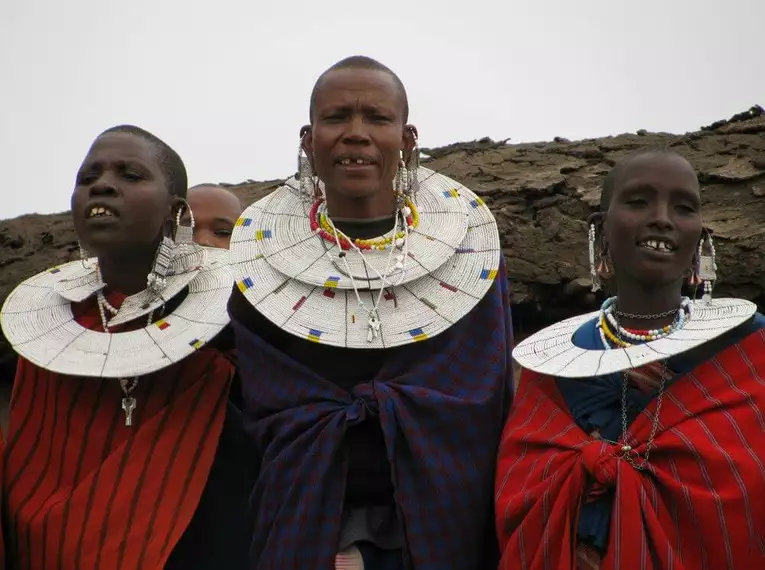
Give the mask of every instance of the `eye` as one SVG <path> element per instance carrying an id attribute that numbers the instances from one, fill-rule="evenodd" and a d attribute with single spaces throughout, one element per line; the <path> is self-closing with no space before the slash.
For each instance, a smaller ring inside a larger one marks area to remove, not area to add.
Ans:
<path id="1" fill-rule="evenodd" d="M 233 232 L 230 230 L 221 229 L 215 231 L 215 235 L 226 237 L 226 236 L 230 236 Z"/>
<path id="2" fill-rule="evenodd" d="M 122 172 L 123 179 L 124 178 L 131 181 L 138 181 L 146 179 L 143 174 L 135 170 L 127 169 Z"/>
<path id="3" fill-rule="evenodd" d="M 375 122 L 382 123 L 386 123 L 392 121 L 389 117 L 382 115 L 377 114 L 379 115 L 372 115 L 371 119 Z"/>
<path id="4" fill-rule="evenodd" d="M 678 211 L 685 214 L 692 214 L 697 212 L 697 209 L 695 207 L 685 204 L 680 204 L 676 206 L 677 211 Z"/>
<path id="5" fill-rule="evenodd" d="M 99 170 L 92 168 L 91 169 L 78 172 L 76 179 L 76 183 L 79 185 L 82 185 L 91 183 L 98 179 L 100 172 Z"/>
<path id="6" fill-rule="evenodd" d="M 631 206 L 642 206 L 647 204 L 647 200 L 643 198 L 639 197 L 633 197 L 626 200 L 625 203 Z"/>

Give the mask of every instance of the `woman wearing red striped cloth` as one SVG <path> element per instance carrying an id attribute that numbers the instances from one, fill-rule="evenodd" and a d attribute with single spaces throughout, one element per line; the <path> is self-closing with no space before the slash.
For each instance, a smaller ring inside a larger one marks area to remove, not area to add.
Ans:
<path id="1" fill-rule="evenodd" d="M 122 126 L 108 130 L 96 139 L 80 168 L 72 198 L 72 215 L 80 245 L 95 255 L 48 270 L 22 283 L 7 299 L 2 312 L 3 332 L 20 356 L 3 450 L 3 521 L 7 567 L 37 570 L 148 570 L 245 568 L 251 534 L 246 505 L 258 465 L 242 426 L 236 389 L 231 388 L 236 373 L 224 345 L 231 277 L 226 252 L 193 244 L 193 225 L 180 221 L 186 210 L 186 172 L 180 157 L 162 141 L 138 127 Z"/>
<path id="2" fill-rule="evenodd" d="M 711 235 L 702 225 L 699 186 L 692 166 L 676 153 L 644 151 L 617 165 L 606 178 L 599 213 L 593 216 L 590 231 L 590 260 L 596 290 L 601 278 L 615 294 L 604 303 L 600 311 L 555 324 L 518 345 L 513 355 L 523 367 L 518 393 L 503 433 L 496 480 L 496 518 L 502 556 L 500 569 L 696 570 L 702 568 L 765 568 L 765 504 L 758 497 L 765 486 L 765 421 L 761 412 L 765 405 L 765 329 L 765 320 L 748 301 L 711 297 L 716 267 Z M 690 285 L 702 285 L 703 299 L 694 301 L 682 296 L 683 282 L 690 272 Z"/>

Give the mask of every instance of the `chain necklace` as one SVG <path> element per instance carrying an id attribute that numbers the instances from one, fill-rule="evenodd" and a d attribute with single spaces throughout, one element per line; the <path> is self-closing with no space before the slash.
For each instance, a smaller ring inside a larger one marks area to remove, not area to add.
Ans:
<path id="1" fill-rule="evenodd" d="M 668 367 L 668 360 L 664 359 L 661 374 L 661 380 L 657 395 L 656 405 L 650 433 L 645 445 L 645 451 L 641 456 L 628 442 L 629 424 L 627 416 L 628 402 L 629 370 L 625 371 L 622 378 L 621 395 L 622 444 L 620 457 L 626 460 L 635 469 L 641 471 L 646 467 L 651 452 L 654 447 L 654 441 L 659 425 L 660 413 L 665 392 Z M 662 316 L 667 316 L 677 313 L 678 308 L 671 311 L 665 312 Z M 622 337 L 621 327 L 617 326 L 617 336 Z M 654 315 L 650 315 L 645 318 L 655 319 L 661 317 Z M 614 314 L 618 314 L 615 310 Z"/>
<path id="2" fill-rule="evenodd" d="M 133 394 L 138 385 L 138 376 L 131 378 L 120 378 L 119 381 L 123 396 L 121 403 L 121 407 L 125 414 L 125 426 L 130 428 L 133 424 L 133 414 L 136 408 L 137 401 Z M 102 325 L 105 333 L 110 333 L 106 313 L 108 312 L 113 316 L 117 315 L 118 310 L 109 303 L 104 294 L 103 289 L 99 289 L 96 294 L 97 304 Z M 152 321 L 153 311 L 148 314 L 148 319 L 147 326 L 151 325 Z"/>
<path id="3" fill-rule="evenodd" d="M 376 271 L 372 265 L 368 263 L 360 247 L 341 232 L 338 231 L 328 213 L 326 217 L 328 224 L 336 236 L 346 239 L 351 251 L 355 251 L 360 256 L 367 270 L 371 269 L 379 278 L 381 285 L 376 298 L 372 293 L 373 303 L 371 309 L 363 302 L 354 276 L 347 259 L 347 252 L 341 249 L 338 256 L 345 268 L 344 272 L 333 258 L 332 264 L 342 273 L 349 277 L 359 308 L 367 313 L 367 342 L 371 343 L 379 337 L 381 325 L 379 306 L 386 288 L 392 284 L 388 279 L 393 272 L 401 271 L 399 282 L 403 279 L 408 248 L 409 229 L 407 225 L 406 213 L 403 209 L 396 212 L 392 234 L 397 235 L 400 221 L 403 226 L 403 239 L 397 240 L 395 246 L 389 248 L 387 268 L 381 273 Z M 397 256 L 393 254 L 398 250 L 402 251 Z M 337 247 L 341 247 L 338 242 Z"/>
<path id="4" fill-rule="evenodd" d="M 641 320 L 655 320 L 667 317 L 677 313 L 678 309 L 674 309 L 654 314 L 636 314 L 620 311 L 615 303 L 613 314 L 617 316 L 627 318 Z"/>

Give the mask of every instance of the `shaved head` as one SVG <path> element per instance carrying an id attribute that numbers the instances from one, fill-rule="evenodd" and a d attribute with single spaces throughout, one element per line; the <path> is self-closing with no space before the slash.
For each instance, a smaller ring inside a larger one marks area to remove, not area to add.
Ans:
<path id="1" fill-rule="evenodd" d="M 189 189 L 187 198 L 195 219 L 194 241 L 200 245 L 228 249 L 234 225 L 244 209 L 238 197 L 228 189 L 216 184 L 200 184 Z"/>
<path id="2" fill-rule="evenodd" d="M 408 97 L 403 83 L 396 73 L 383 64 L 372 58 L 366 56 L 356 55 L 346 58 L 334 64 L 320 75 L 315 84 L 311 94 L 309 110 L 309 118 L 312 125 L 313 119 L 316 96 L 319 89 L 324 79 L 333 72 L 339 70 L 355 69 L 373 71 L 378 71 L 389 75 L 393 80 L 401 98 L 403 123 L 408 121 L 409 110 Z"/>
<path id="3" fill-rule="evenodd" d="M 634 168 L 653 161 L 660 161 L 675 162 L 684 167 L 695 175 L 695 171 L 693 167 L 684 156 L 670 149 L 646 149 L 631 155 L 617 163 L 606 176 L 603 183 L 600 204 L 600 212 L 606 212 L 609 208 L 615 189 L 619 187 L 623 182 L 627 174 Z"/>

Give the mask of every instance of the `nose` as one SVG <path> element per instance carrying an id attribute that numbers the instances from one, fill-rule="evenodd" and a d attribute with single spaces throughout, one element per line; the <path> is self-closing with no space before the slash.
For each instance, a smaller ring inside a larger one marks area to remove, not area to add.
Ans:
<path id="1" fill-rule="evenodd" d="M 354 114 L 349 123 L 343 138 L 345 142 L 349 142 L 359 144 L 359 143 L 363 144 L 369 142 L 369 137 L 366 124 L 361 114 Z"/>
<path id="2" fill-rule="evenodd" d="M 108 172 L 104 172 L 91 186 L 90 191 L 91 196 L 115 196 L 119 193 L 116 182 L 113 177 Z"/>
<path id="3" fill-rule="evenodd" d="M 674 229 L 674 225 L 671 214 L 671 209 L 670 204 L 662 202 L 658 202 L 653 210 L 653 219 L 651 223 L 658 228 L 664 230 Z"/>

